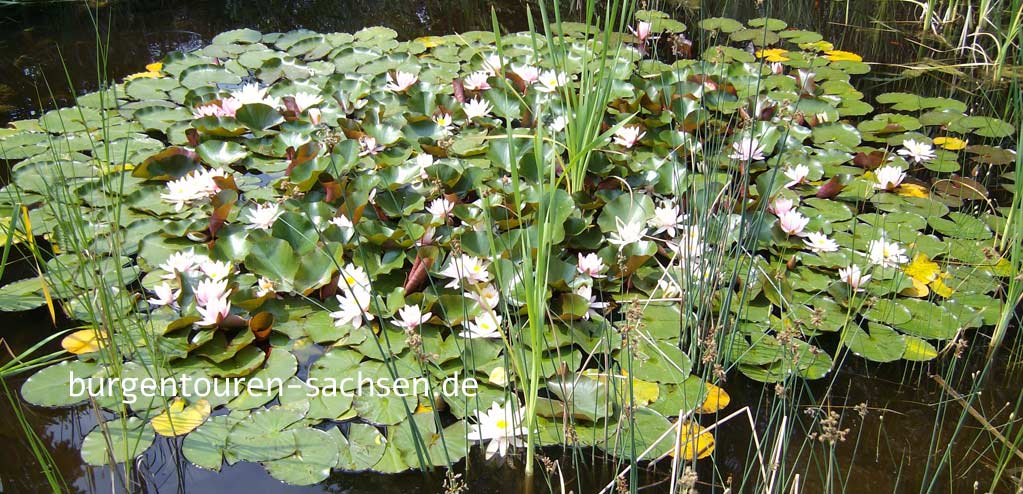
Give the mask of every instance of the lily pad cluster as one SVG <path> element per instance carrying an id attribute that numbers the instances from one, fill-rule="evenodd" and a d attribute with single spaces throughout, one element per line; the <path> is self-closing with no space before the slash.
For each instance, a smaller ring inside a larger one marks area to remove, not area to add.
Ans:
<path id="1" fill-rule="evenodd" d="M 79 98 L 77 104 L 0 130 L 0 149 L 13 168 L 3 201 L 52 248 L 49 288 L 70 316 L 93 326 L 65 345 L 78 358 L 37 372 L 21 390 L 27 401 L 44 406 L 69 406 L 85 400 L 69 394 L 69 369 L 79 376 L 184 376 L 225 385 L 223 395 L 181 391 L 122 404 L 124 391 L 97 400 L 119 416 L 86 436 L 82 457 L 94 465 L 137 457 L 160 436 L 184 436 L 183 455 L 198 466 L 216 470 L 225 462 L 258 461 L 281 481 L 303 485 L 322 481 L 332 469 L 393 472 L 455 462 L 481 441 L 492 455 L 521 444 L 521 393 L 512 353 L 541 356 L 537 431 L 542 444 L 590 444 L 617 456 L 709 456 L 714 441 L 693 416 L 727 407 L 728 394 L 708 381 L 732 368 L 763 382 L 822 377 L 833 368 L 832 350 L 845 347 L 872 361 L 933 359 L 938 345 L 994 321 L 1001 303 L 995 296 L 1009 265 L 994 247 L 1006 221 L 982 184 L 959 173 L 1015 163 L 1015 152 L 998 146 L 1015 130 L 1002 120 L 971 115 L 960 101 L 895 93 L 881 95 L 877 114 L 851 80 L 870 69 L 859 57 L 776 19 L 706 19 L 700 27 L 715 44 L 696 58 L 657 53 L 657 36 L 681 36 L 685 26 L 657 12 L 644 11 L 632 36 L 594 37 L 586 26 L 566 24 L 554 36 L 558 65 L 542 37 L 478 32 L 400 42 L 390 29 L 375 27 L 351 33 L 229 31 L 195 52 L 171 54 L 120 84 Z M 541 185 L 561 161 L 579 91 L 578 74 L 598 65 L 614 80 L 601 129 L 612 129 L 590 158 L 585 183 L 546 194 Z M 542 224 L 553 230 L 554 256 L 546 266 L 548 321 L 541 346 L 509 344 L 525 325 L 523 270 L 536 262 L 520 245 Z M 356 372 L 373 379 L 426 379 L 430 392 L 412 396 L 307 392 Z M 111 285 L 123 316 L 141 321 L 130 330 L 109 332 L 88 307 Z M 0 288 L 0 308 L 19 311 L 45 302 L 35 277 Z M 697 287 L 727 330 L 711 334 L 714 352 L 688 336 L 705 337 L 707 322 L 689 314 Z M 470 377 L 478 383 L 472 395 L 442 393 L 445 380 Z M 86 231 L 61 231 L 60 210 L 80 213 Z M 231 389 L 234 377 L 287 384 L 254 390 Z M 680 451 L 674 451 L 673 419 L 684 421 Z M 620 43 L 607 60 L 596 60 L 605 42 Z M 107 346 L 116 344 L 120 361 L 111 363 Z M 710 254 L 728 251 L 727 263 Z"/>

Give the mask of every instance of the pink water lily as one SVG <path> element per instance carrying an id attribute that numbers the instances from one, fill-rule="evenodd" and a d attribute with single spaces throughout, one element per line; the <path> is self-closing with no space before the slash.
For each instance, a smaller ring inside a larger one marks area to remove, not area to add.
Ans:
<path id="1" fill-rule="evenodd" d="M 778 216 L 779 220 L 779 225 L 783 232 L 791 236 L 793 235 L 800 236 L 810 219 L 795 210 L 789 210 Z"/>

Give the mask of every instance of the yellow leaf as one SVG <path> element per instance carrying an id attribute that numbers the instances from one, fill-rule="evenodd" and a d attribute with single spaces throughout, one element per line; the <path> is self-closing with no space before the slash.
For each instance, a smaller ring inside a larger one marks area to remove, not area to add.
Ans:
<path id="1" fill-rule="evenodd" d="M 441 45 L 445 43 L 444 37 L 434 36 L 425 36 L 414 39 L 414 41 L 422 44 L 428 48 L 432 48 Z"/>
<path id="2" fill-rule="evenodd" d="M 787 55 L 788 51 L 780 48 L 772 48 L 770 49 L 766 49 L 758 50 L 755 54 L 757 57 L 762 58 L 769 62 L 783 62 L 791 60 L 784 55 Z"/>
<path id="3" fill-rule="evenodd" d="M 103 344 L 99 334 L 95 329 L 83 329 L 70 334 L 64 338 L 61 343 L 62 347 L 67 351 L 76 355 L 79 355 L 96 352 L 101 348 Z"/>
<path id="4" fill-rule="evenodd" d="M 834 45 L 830 42 L 821 40 L 821 41 L 812 42 L 808 43 L 802 43 L 798 45 L 800 49 L 806 50 L 822 52 L 832 51 L 834 49 Z"/>
<path id="5" fill-rule="evenodd" d="M 698 424 L 690 422 L 686 422 L 681 425 L 679 441 L 680 448 L 678 452 L 672 450 L 669 454 L 674 457 L 680 452 L 682 459 L 689 461 L 696 459 L 702 459 L 707 457 L 713 452 L 715 444 L 713 435 Z"/>
<path id="6" fill-rule="evenodd" d="M 636 406 L 645 406 L 656 401 L 659 397 L 659 386 L 655 383 L 634 378 L 628 379 L 632 386 L 632 399 Z M 618 391 L 618 398 L 624 403 L 629 402 L 629 395 L 630 391 L 628 385 L 625 381 L 628 377 L 628 373 L 623 370 L 621 375 L 614 376 L 621 382 L 616 382 L 615 387 Z M 607 382 L 607 374 L 600 373 L 598 369 L 586 369 L 582 371 L 582 375 L 589 377 L 602 382 Z"/>
<path id="7" fill-rule="evenodd" d="M 863 60 L 861 56 L 857 54 L 851 52 L 840 50 L 829 50 L 825 52 L 826 58 L 834 62 L 843 61 L 847 61 L 860 62 Z"/>
<path id="8" fill-rule="evenodd" d="M 937 279 L 941 271 L 939 265 L 931 260 L 926 254 L 921 253 L 917 253 L 913 260 L 904 270 L 908 276 L 922 283 L 929 283 Z"/>
<path id="9" fill-rule="evenodd" d="M 914 278 L 910 278 L 914 286 L 902 290 L 899 293 L 904 296 L 920 298 L 926 297 L 930 291 L 926 283 L 924 283 Z"/>
<path id="10" fill-rule="evenodd" d="M 163 63 L 161 62 L 152 62 L 154 63 L 146 64 L 145 68 L 147 72 L 161 72 L 163 67 Z"/>
<path id="11" fill-rule="evenodd" d="M 489 374 L 488 377 L 489 382 L 495 385 L 503 387 L 507 385 L 508 382 L 506 369 L 502 366 L 495 367 Z"/>
<path id="12" fill-rule="evenodd" d="M 206 399 L 200 399 L 194 404 L 186 407 L 184 398 L 174 398 L 167 410 L 152 419 L 151 424 L 157 434 L 170 437 L 184 435 L 196 429 L 208 418 L 211 412 L 211 405 Z"/>
<path id="13" fill-rule="evenodd" d="M 710 383 L 705 383 L 706 390 L 707 394 L 705 400 L 697 411 L 699 413 L 714 413 L 727 407 L 730 402 L 730 397 L 722 388 Z"/>
<path id="14" fill-rule="evenodd" d="M 956 151 L 964 149 L 968 144 L 968 142 L 958 138 L 954 137 L 941 136 L 933 139 L 933 144 L 948 150 Z"/>
<path id="15" fill-rule="evenodd" d="M 128 75 L 124 79 L 125 81 L 129 81 L 142 78 L 158 78 L 163 77 L 162 73 L 156 72 L 146 71 L 148 72 L 141 72 Z"/>
<path id="16" fill-rule="evenodd" d="M 420 403 L 417 407 L 414 413 L 417 414 L 431 412 L 434 410 L 433 407 L 427 404 Z"/>
<path id="17" fill-rule="evenodd" d="M 896 193 L 901 196 L 923 198 L 927 198 L 929 194 L 927 188 L 916 184 L 904 183 L 899 186 L 896 190 Z"/>
<path id="18" fill-rule="evenodd" d="M 942 278 L 939 278 L 930 283 L 930 288 L 937 294 L 945 298 L 949 298 L 955 291 L 944 283 Z"/>

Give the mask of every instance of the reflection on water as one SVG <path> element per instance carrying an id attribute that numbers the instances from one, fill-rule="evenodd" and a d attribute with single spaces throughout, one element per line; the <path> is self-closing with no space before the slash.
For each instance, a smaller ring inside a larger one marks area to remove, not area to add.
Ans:
<path id="1" fill-rule="evenodd" d="M 248 26 L 266 32 L 304 28 L 321 31 L 354 31 L 371 24 L 392 27 L 404 38 L 490 28 L 490 7 L 495 8 L 504 29 L 511 31 L 526 29 L 525 0 L 254 0 L 195 0 L 187 2 L 156 0 L 123 0 L 97 12 L 103 26 L 110 26 L 108 72 L 117 79 L 172 51 L 199 48 L 221 31 Z M 932 438 L 938 402 L 947 398 L 927 375 L 934 367 L 875 366 L 853 357 L 836 378 L 809 383 L 800 389 L 776 390 L 733 373 L 725 387 L 734 400 L 726 413 L 749 405 L 758 434 L 778 428 L 769 409 L 780 395 L 817 408 L 823 395 L 829 397 L 824 404 L 844 416 L 840 429 L 849 429 L 846 441 L 838 444 L 835 451 L 840 489 L 851 494 L 920 491 L 930 443 L 947 444 L 961 410 L 958 404 L 950 403 L 938 434 Z M 96 72 L 95 34 L 89 10 L 77 3 L 49 7 L 9 7 L 0 11 L 0 122 L 31 117 L 44 100 L 46 108 L 65 103 L 71 91 L 63 72 L 65 63 L 78 94 L 95 88 Z M 177 492 L 193 494 L 229 492 L 332 493 L 442 493 L 444 476 L 438 473 L 372 474 L 337 474 L 316 487 L 290 487 L 273 480 L 260 465 L 245 463 L 225 467 L 219 474 L 190 466 L 177 449 L 180 440 L 161 439 L 136 465 L 129 483 L 140 486 L 140 492 Z M 898 2 L 879 1 L 833 2 L 797 0 L 766 2 L 763 10 L 796 26 L 817 31 L 844 49 L 859 52 L 867 61 L 900 62 L 919 56 L 893 27 L 908 26 L 914 15 Z M 27 409 L 27 413 L 71 487 L 78 492 L 117 492 L 124 481 L 104 468 L 87 467 L 78 456 L 81 439 L 96 424 L 92 411 L 84 407 L 74 410 Z M 700 492 L 722 492 L 729 477 L 737 480 L 753 472 L 749 421 L 740 416 L 718 430 L 715 466 L 706 460 L 699 462 Z M 968 418 L 937 491 L 971 492 L 975 481 L 987 484 L 998 445 Z M 41 493 L 48 488 L 5 400 L 0 405 L 0 492 Z M 621 467 L 585 449 L 570 452 L 546 451 L 560 458 L 568 490 L 590 494 L 603 488 Z M 810 416 L 789 417 L 795 434 L 782 467 L 802 474 L 805 492 L 823 492 L 819 483 L 828 461 L 819 444 L 813 457 L 802 447 L 805 435 L 821 431 L 804 429 Z M 477 453 L 468 458 L 469 493 L 527 492 L 520 466 L 488 463 Z M 998 365 L 975 407 L 993 423 L 1006 421 L 1006 402 L 1016 402 L 1020 379 L 1001 380 L 1005 366 Z M 8 330 L 3 336 L 15 350 L 25 349 L 49 331 L 43 311 L 4 316 Z M 908 80 L 874 74 L 857 80 L 864 93 L 920 89 L 931 95 L 949 95 L 954 88 L 930 83 L 924 78 Z M 667 461 L 638 473 L 643 493 L 667 492 Z M 751 1 L 715 3 L 715 11 L 702 14 L 745 18 L 763 15 Z M 701 13 L 681 3 L 669 2 L 664 8 L 690 20 Z M 533 491 L 549 492 L 547 481 L 538 475 Z M 863 418 L 852 408 L 862 403 L 868 406 Z M 881 28 L 874 19 L 889 19 Z M 16 379 L 9 384 L 16 390 L 21 382 Z M 456 467 L 465 472 L 466 461 Z"/>

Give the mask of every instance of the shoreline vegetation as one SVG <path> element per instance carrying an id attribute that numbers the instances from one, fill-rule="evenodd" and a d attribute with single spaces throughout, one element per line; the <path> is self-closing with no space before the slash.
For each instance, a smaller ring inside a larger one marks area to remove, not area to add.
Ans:
<path id="1" fill-rule="evenodd" d="M 109 467 L 117 489 L 132 491 L 135 459 L 168 440 L 192 466 L 215 471 L 240 462 L 260 463 L 275 480 L 294 485 L 318 485 L 336 472 L 444 469 L 449 493 L 467 489 L 453 469 L 478 446 L 488 461 L 504 460 L 564 492 L 561 467 L 542 452 L 593 449 L 614 460 L 616 475 L 603 492 L 638 492 L 638 470 L 666 461 L 668 492 L 844 492 L 860 476 L 838 461 L 836 449 L 859 440 L 865 417 L 880 408 L 830 395 L 843 365 L 903 365 L 909 378 L 936 382 L 945 398 L 935 408 L 935 423 L 930 442 L 920 493 L 945 484 L 955 461 L 950 445 L 977 419 L 991 436 L 990 492 L 1013 485 L 1023 434 L 1014 418 L 995 426 L 975 407 L 998 351 L 1015 356 L 1023 259 L 1018 77 L 1000 114 L 974 101 L 892 90 L 868 100 L 856 86 L 873 71 L 861 55 L 781 19 L 706 17 L 691 25 L 627 2 L 587 1 L 571 23 L 556 4 L 528 12 L 529 32 L 502 32 L 495 10 L 492 30 L 401 40 L 395 30 L 371 26 L 353 33 L 226 31 L 198 50 L 172 53 L 66 107 L 0 128 L 0 154 L 11 166 L 2 194 L 4 258 L 24 257 L 32 276 L 0 286 L 0 311 L 46 308 L 51 319 L 75 324 L 4 363 L 0 377 L 29 376 L 7 396 L 54 493 L 69 491 L 22 408 L 88 406 L 99 422 L 80 444 L 85 464 Z M 1018 68 L 1020 7 L 1015 2 L 993 57 L 995 79 Z M 749 438 L 742 466 L 715 460 L 720 429 L 741 429 Z M 763 385 L 758 409 L 731 405 L 727 378 L 738 375 Z M 167 381 L 221 384 L 228 392 L 199 395 L 158 385 Z M 426 390 L 409 394 L 366 392 L 368 382 L 416 383 Z M 928 3 L 923 23 L 936 34 L 955 16 Z M 75 393 L 86 377 L 110 386 L 109 393 Z M 473 393 L 447 393 L 450 382 L 472 382 Z M 35 354 L 58 338 L 65 353 Z M 95 17 L 99 52 L 109 48 Z"/>

